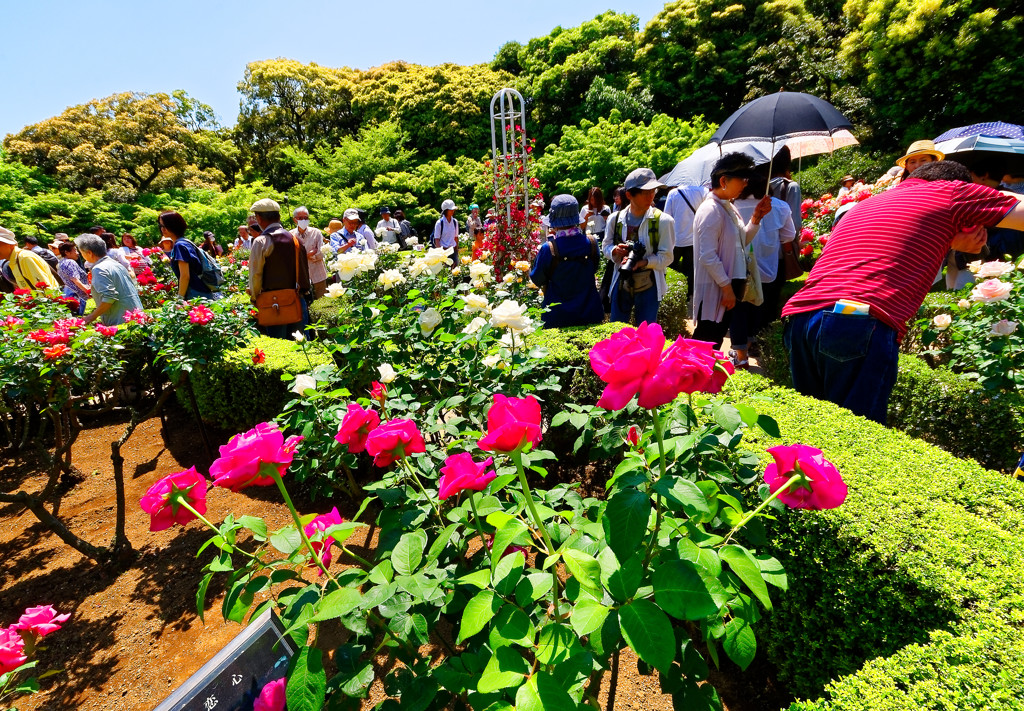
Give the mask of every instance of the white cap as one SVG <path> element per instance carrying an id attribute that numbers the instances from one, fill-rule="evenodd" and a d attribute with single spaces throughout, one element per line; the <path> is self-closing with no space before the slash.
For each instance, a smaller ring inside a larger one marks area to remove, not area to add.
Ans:
<path id="1" fill-rule="evenodd" d="M 0 227 L 0 243 L 4 243 L 13 245 L 17 246 L 17 241 L 14 233 L 6 228 Z"/>
<path id="2" fill-rule="evenodd" d="M 451 200 L 449 199 L 442 202 L 441 211 L 444 212 L 450 210 L 456 210 L 456 204 Z"/>
<path id="3" fill-rule="evenodd" d="M 343 219 L 347 219 L 356 220 L 360 219 L 359 213 L 356 208 L 349 208 L 344 211 L 343 215 Z"/>
<path id="4" fill-rule="evenodd" d="M 250 211 L 255 213 L 266 212 L 280 212 L 280 205 L 275 201 L 269 198 L 264 198 L 252 204 Z"/>

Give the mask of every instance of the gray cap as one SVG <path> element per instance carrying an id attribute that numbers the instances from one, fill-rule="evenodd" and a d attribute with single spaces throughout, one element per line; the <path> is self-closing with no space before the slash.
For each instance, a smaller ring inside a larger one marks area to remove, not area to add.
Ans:
<path id="1" fill-rule="evenodd" d="M 358 210 L 355 208 L 349 208 L 344 211 L 343 215 L 343 219 L 359 220 L 360 218 Z"/>
<path id="2" fill-rule="evenodd" d="M 17 246 L 17 241 L 14 233 L 6 228 L 0 227 L 0 242 Z"/>
<path id="3" fill-rule="evenodd" d="M 280 205 L 275 201 L 269 198 L 264 198 L 257 201 L 251 206 L 250 211 L 254 213 L 267 212 L 280 212 Z"/>
<path id="4" fill-rule="evenodd" d="M 659 181 L 651 168 L 638 168 L 630 173 L 626 178 L 624 182 L 624 188 L 627 190 L 637 189 L 644 190 L 668 187 Z"/>
<path id="5" fill-rule="evenodd" d="M 449 210 L 456 210 L 457 208 L 455 202 L 449 199 L 447 199 L 442 202 L 441 208 L 442 212 Z"/>

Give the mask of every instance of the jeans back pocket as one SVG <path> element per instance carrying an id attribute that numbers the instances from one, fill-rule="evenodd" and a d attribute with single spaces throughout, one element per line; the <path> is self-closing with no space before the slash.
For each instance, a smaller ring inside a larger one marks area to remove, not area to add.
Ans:
<path id="1" fill-rule="evenodd" d="M 826 312 L 822 314 L 822 321 L 818 337 L 818 346 L 820 354 L 840 362 L 844 362 L 862 358 L 867 355 L 873 333 L 878 322 L 874 318 L 863 315 L 850 315 Z"/>

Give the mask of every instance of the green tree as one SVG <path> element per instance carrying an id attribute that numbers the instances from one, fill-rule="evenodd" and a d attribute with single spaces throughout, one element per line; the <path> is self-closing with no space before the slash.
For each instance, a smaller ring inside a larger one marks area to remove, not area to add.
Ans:
<path id="1" fill-rule="evenodd" d="M 844 8 L 852 31 L 843 39 L 841 56 L 850 75 L 863 77 L 862 93 L 870 100 L 869 118 L 885 147 L 905 146 L 909 141 L 934 135 L 955 126 L 993 120 L 1012 120 L 1020 115 L 1020 78 L 1024 57 L 1023 17 L 1021 3 L 1011 0 L 955 0 L 951 2 L 925 2 L 921 0 L 850 0 Z"/>
<path id="2" fill-rule="evenodd" d="M 638 167 L 651 167 L 658 176 L 667 172 L 696 148 L 707 143 L 716 127 L 698 116 L 686 122 L 663 114 L 656 115 L 649 124 L 623 121 L 614 109 L 608 119 L 602 118 L 595 123 L 585 120 L 578 126 L 566 128 L 559 143 L 551 146 L 536 162 L 537 176 L 546 195 L 569 193 L 581 196 L 592 186 L 598 186 L 605 190 L 620 184 L 628 173 Z"/>
<path id="3" fill-rule="evenodd" d="M 90 188 L 105 188 L 120 200 L 131 200 L 138 194 L 185 186 L 215 186 L 224 181 L 224 175 L 219 169 L 199 166 L 200 152 L 196 147 L 205 140 L 204 130 L 192 131 L 179 117 L 179 104 L 167 94 L 151 94 L 126 92 L 66 109 L 62 114 L 30 126 L 4 139 L 4 148 L 13 156 L 27 165 L 37 166 L 67 188 L 80 191 Z M 203 143 L 208 149 L 215 144 Z"/>
<path id="4" fill-rule="evenodd" d="M 758 48 L 769 48 L 781 39 L 784 27 L 806 23 L 810 18 L 801 0 L 743 0 L 729 4 L 708 0 L 674 0 L 665 6 L 646 27 L 640 39 L 637 55 L 645 82 L 652 92 L 655 110 L 679 116 L 702 114 L 714 121 L 722 121 L 740 106 L 748 92 L 747 71 Z"/>

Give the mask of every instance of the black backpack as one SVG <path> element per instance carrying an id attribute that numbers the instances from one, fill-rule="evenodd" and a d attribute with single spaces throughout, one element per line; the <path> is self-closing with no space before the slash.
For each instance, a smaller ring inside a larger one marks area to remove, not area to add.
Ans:
<path id="1" fill-rule="evenodd" d="M 599 248 L 596 238 L 590 237 L 586 237 L 591 246 L 590 253 L 573 257 L 562 257 L 558 252 L 555 239 L 553 237 L 548 243 L 552 255 L 552 259 L 545 271 L 545 277 L 549 284 L 555 272 L 559 265 L 563 262 L 567 262 L 583 264 L 591 260 L 596 266 L 599 262 Z"/>

